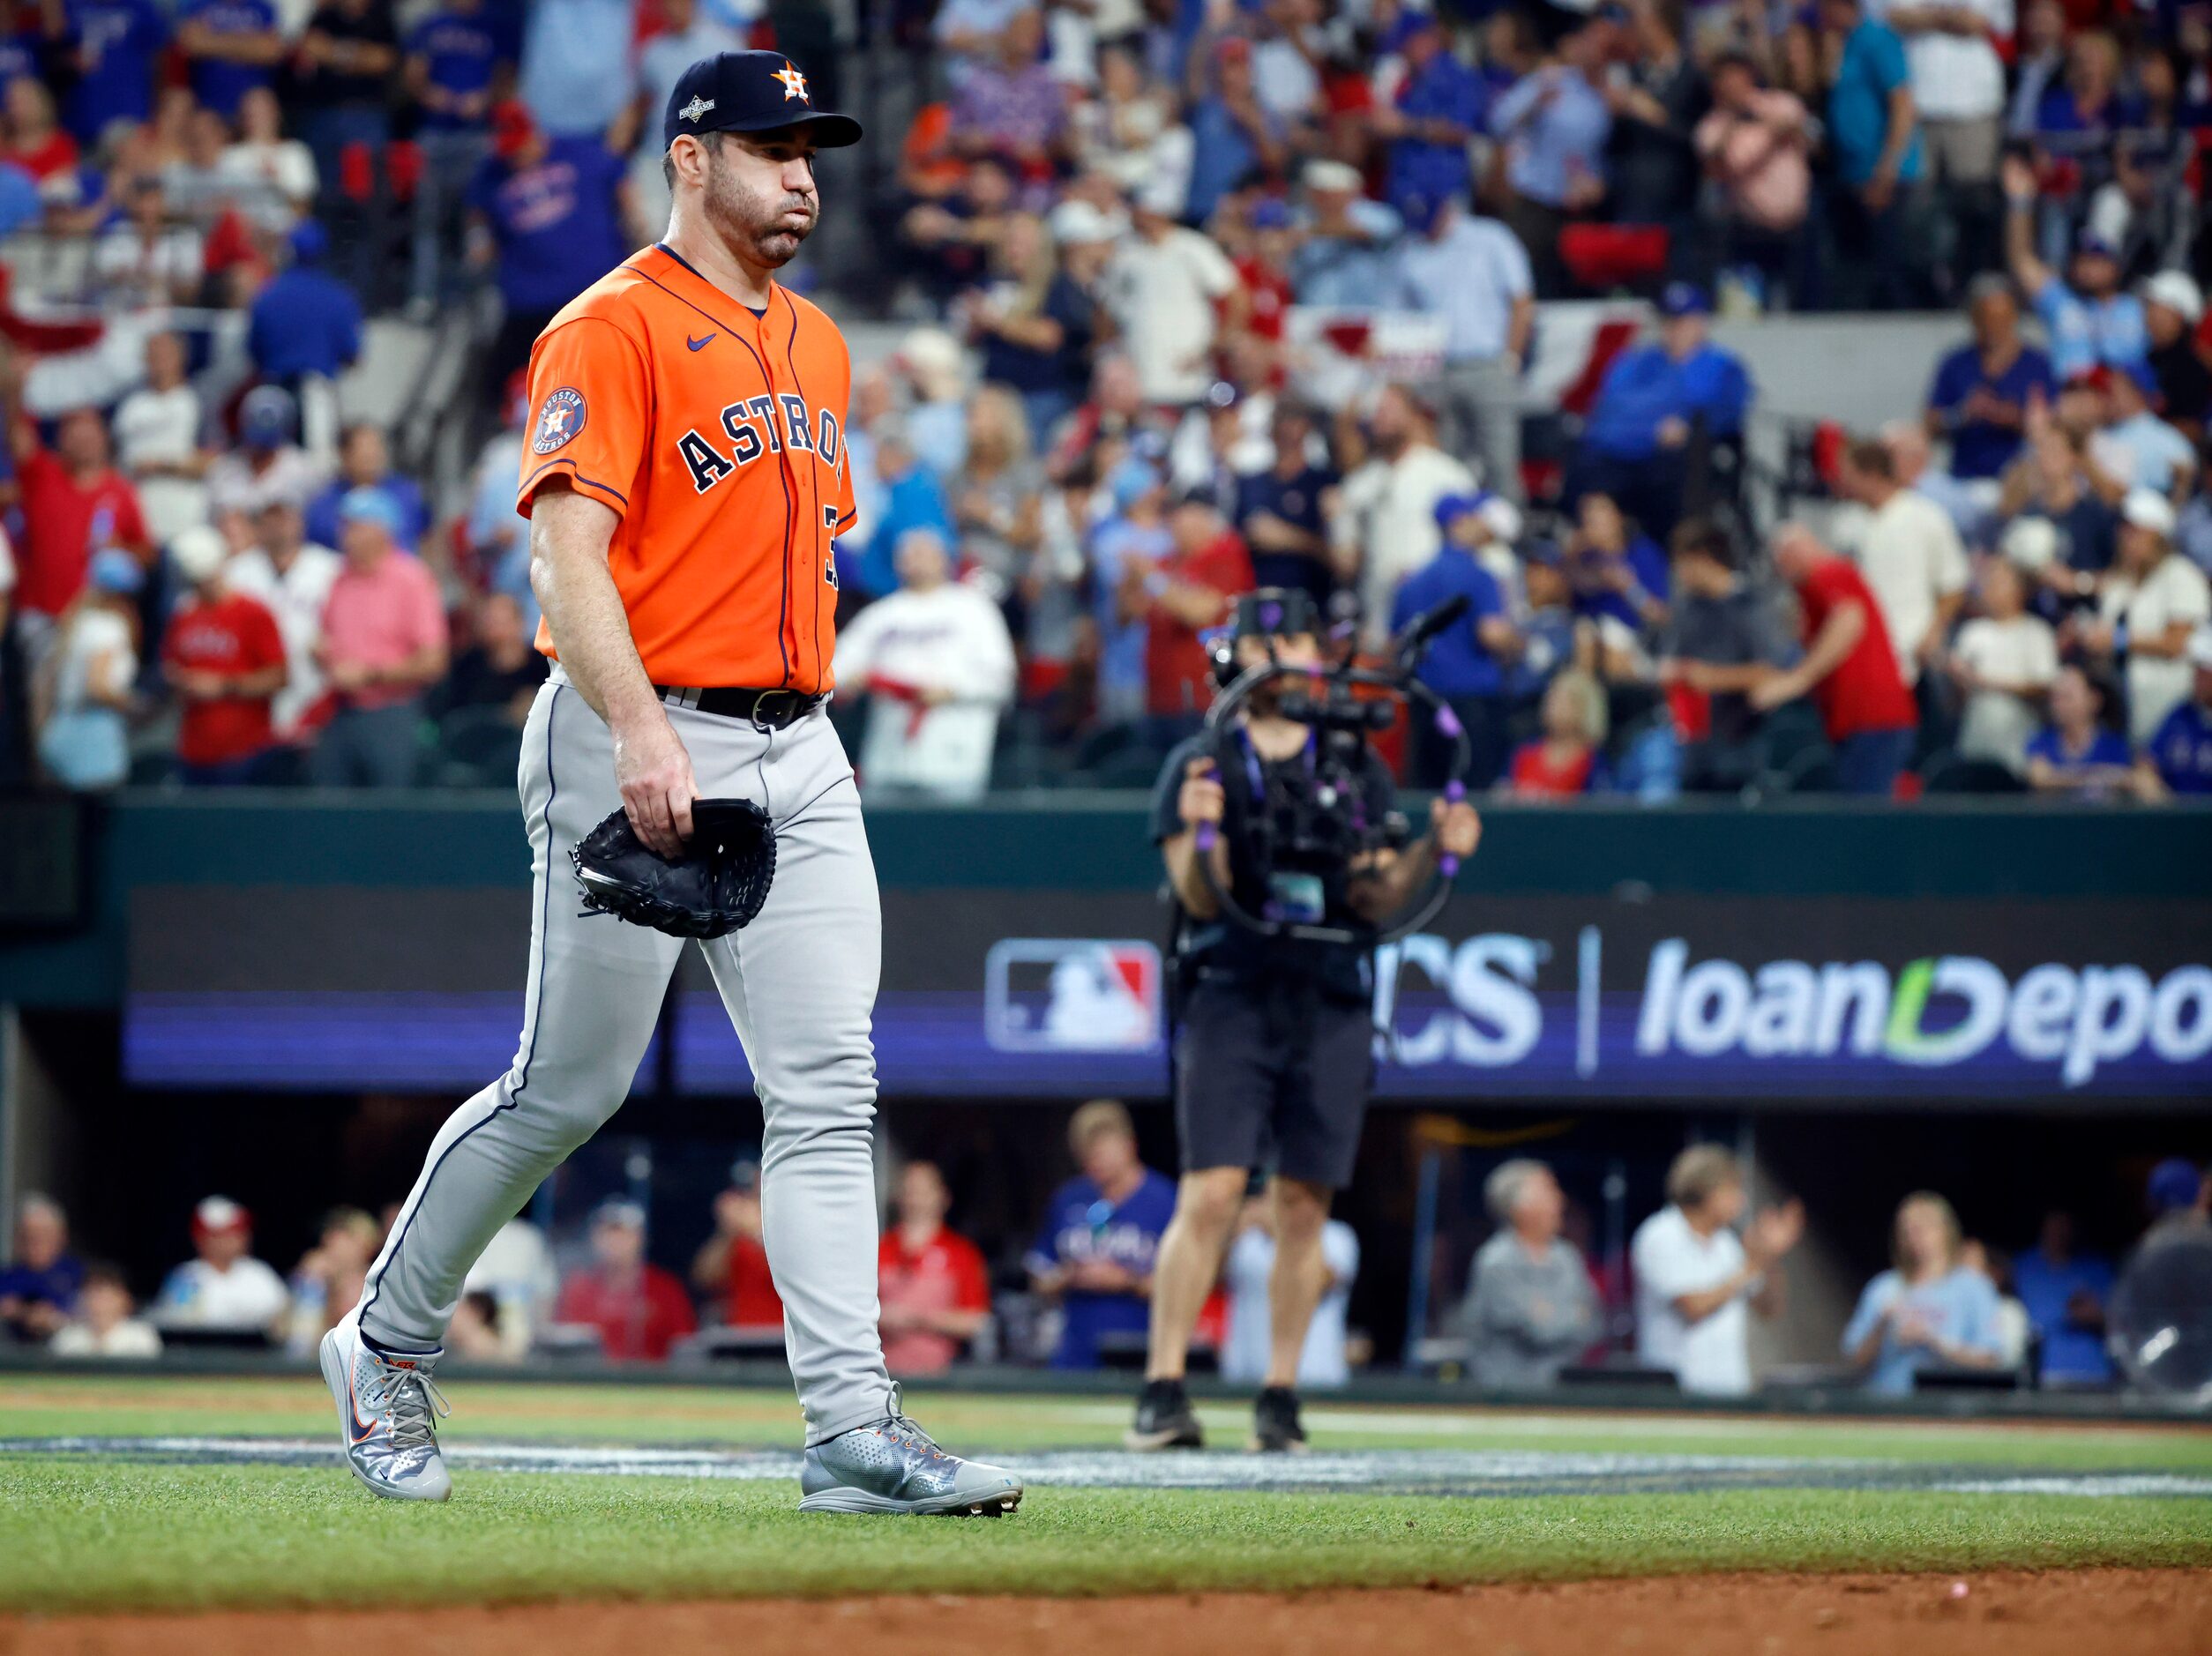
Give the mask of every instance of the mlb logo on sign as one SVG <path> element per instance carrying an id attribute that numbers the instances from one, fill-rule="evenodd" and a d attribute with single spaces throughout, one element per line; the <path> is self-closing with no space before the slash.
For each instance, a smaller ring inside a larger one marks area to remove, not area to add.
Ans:
<path id="1" fill-rule="evenodd" d="M 586 403 L 582 393 L 572 387 L 562 387 L 552 392 L 547 398 L 540 412 L 533 440 L 533 451 L 541 456 L 553 452 L 568 443 L 582 430 L 586 422 Z"/>
<path id="2" fill-rule="evenodd" d="M 1143 1052 L 1156 1048 L 1161 1040 L 1161 958 L 1155 944 L 1139 940 L 1013 939 L 995 943 L 986 958 L 985 1033 L 992 1047 L 1006 1051 Z"/>

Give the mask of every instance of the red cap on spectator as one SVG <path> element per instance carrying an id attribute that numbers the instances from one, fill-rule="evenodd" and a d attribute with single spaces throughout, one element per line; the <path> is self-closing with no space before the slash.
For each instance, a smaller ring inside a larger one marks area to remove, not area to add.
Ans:
<path id="1" fill-rule="evenodd" d="M 1232 35 L 1221 39 L 1216 47 L 1216 58 L 1223 61 L 1249 59 L 1252 48 L 1251 41 L 1244 36 Z"/>
<path id="2" fill-rule="evenodd" d="M 510 99 L 497 105 L 492 111 L 490 120 L 493 152 L 501 158 L 511 159 L 527 145 L 536 132 L 536 124 L 527 105 L 519 100 Z"/>
<path id="3" fill-rule="evenodd" d="M 2108 365 L 2101 363 L 2079 369 L 2069 374 L 2065 382 L 2066 389 L 2081 388 L 2104 392 L 2110 390 L 2112 378 L 2112 370 Z"/>
<path id="4" fill-rule="evenodd" d="M 191 1226 L 192 1233 L 198 1236 L 250 1231 L 252 1216 L 243 1205 L 226 1197 L 213 1195 L 202 1199 L 195 1208 Z"/>

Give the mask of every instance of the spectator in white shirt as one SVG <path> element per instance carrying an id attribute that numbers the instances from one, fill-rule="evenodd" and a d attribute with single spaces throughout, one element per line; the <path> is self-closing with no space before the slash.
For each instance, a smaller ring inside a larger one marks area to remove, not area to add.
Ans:
<path id="1" fill-rule="evenodd" d="M 1931 498 L 1900 483 L 1890 448 L 1878 439 L 1859 439 L 1847 446 L 1840 474 L 1843 491 L 1872 513 L 1859 542 L 1857 562 L 1879 608 L 1906 685 L 1916 684 L 1924 665 L 1938 658 L 1963 601 L 1969 573 L 1964 548 L 1950 515 Z"/>
<path id="2" fill-rule="evenodd" d="M 1014 690 L 1015 658 L 1005 623 L 997 605 L 977 587 L 951 579 L 951 559 L 942 538 L 931 528 L 914 528 L 901 535 L 894 552 L 900 588 L 862 611 L 839 635 L 835 668 L 841 686 L 870 697 L 869 720 L 857 769 L 871 795 L 897 789 L 949 802 L 977 798 L 988 786 L 998 720 Z"/>
<path id="3" fill-rule="evenodd" d="M 1410 390 L 1393 384 L 1379 392 L 1367 424 L 1373 451 L 1345 478 L 1341 496 L 1341 511 L 1332 525 L 1334 557 L 1341 578 L 1357 585 L 1366 638 L 1372 646 L 1386 642 L 1395 592 L 1406 578 L 1434 559 L 1442 544 L 1435 508 L 1446 496 L 1475 494 L 1477 489 L 1470 469 L 1436 445 L 1431 412 Z"/>
<path id="4" fill-rule="evenodd" d="M 226 520 L 234 513 L 251 521 L 272 501 L 288 501 L 303 508 L 324 481 L 324 469 L 295 442 L 299 413 L 294 396 L 281 386 L 264 384 L 248 393 L 240 404 L 238 420 L 239 447 L 212 462 L 206 475 L 210 505 L 218 523 L 237 542 L 250 536 L 251 530 Z"/>
<path id="5" fill-rule="evenodd" d="M 203 245 L 199 233 L 191 226 L 171 223 L 168 201 L 160 178 L 148 173 L 121 185 L 125 218 L 101 234 L 94 248 L 93 265 L 108 305 L 124 309 L 157 308 L 193 302 L 204 274 Z"/>
<path id="6" fill-rule="evenodd" d="M 1181 409 L 1199 401 L 1213 381 L 1212 353 L 1222 332 L 1240 329 L 1246 302 L 1244 290 L 1229 257 L 1213 240 L 1175 221 L 1183 204 L 1170 181 L 1155 176 L 1140 186 L 1132 204 L 1132 234 L 1121 243 L 1103 273 L 1102 299 L 1120 326 L 1147 403 Z"/>
<path id="7" fill-rule="evenodd" d="M 239 210 L 256 228 L 282 237 L 313 207 L 319 179 L 313 153 L 303 140 L 283 137 L 281 108 L 273 90 L 256 86 L 245 93 L 239 104 L 240 139 L 223 149 L 217 167 L 220 176 L 233 184 Z"/>
<path id="8" fill-rule="evenodd" d="M 272 723 L 280 742 L 300 742 L 324 698 L 326 683 L 318 654 L 322 638 L 323 614 L 331 589 L 343 568 L 342 556 L 330 548 L 305 542 L 303 507 L 289 498 L 274 498 L 254 518 L 254 543 L 234 557 L 225 572 L 229 587 L 259 600 L 275 615 L 287 655 L 287 681 L 272 703 Z"/>
<path id="9" fill-rule="evenodd" d="M 1781 1261 L 1803 1235 L 1804 1212 L 1798 1202 L 1763 1211 L 1750 1222 L 1740 1240 L 1732 1227 L 1748 1208 L 1743 1174 L 1734 1156 L 1715 1145 L 1695 1145 L 1678 1155 L 1665 1181 L 1669 1205 L 1639 1227 L 1630 1250 L 1635 1285 L 1638 1356 L 1647 1367 L 1673 1371 L 1685 1392 L 1723 1396 L 1749 1393 L 1748 1309 L 1771 1318 L 1782 1309 L 1784 1281 Z"/>
<path id="10" fill-rule="evenodd" d="M 1222 1378 L 1237 1384 L 1258 1384 L 1266 1381 L 1272 1362 L 1271 1287 L 1276 1252 L 1269 1198 L 1256 1195 L 1246 1200 L 1237 1236 L 1230 1246 L 1223 1271 L 1229 1298 L 1227 1332 L 1220 1359 Z M 1297 1358 L 1296 1385 L 1300 1389 L 1343 1386 L 1349 1379 L 1348 1313 L 1350 1291 L 1358 1269 L 1360 1250 L 1356 1234 L 1343 1220 L 1332 1218 L 1322 1226 L 1321 1253 L 1326 1279 Z"/>
<path id="11" fill-rule="evenodd" d="M 1962 274 L 1991 269 L 1999 264 L 1999 212 L 1997 183 L 2003 150 L 2006 99 L 2006 66 L 2000 52 L 2009 49 L 2015 26 L 2014 0 L 1872 0 L 1867 11 L 1904 39 L 1910 92 L 1918 120 L 1926 181 L 1939 191 L 1939 201 L 1957 240 L 1950 266 Z"/>
<path id="12" fill-rule="evenodd" d="M 186 381 L 186 355 L 183 339 L 171 332 L 153 334 L 146 343 L 146 383 L 124 399 L 112 419 L 118 465 L 132 478 L 150 537 L 163 545 L 183 531 L 208 522 L 209 508 L 204 477 L 213 455 L 202 444 L 204 416 L 198 395 Z"/>
<path id="13" fill-rule="evenodd" d="M 161 1338 L 152 1324 L 134 1315 L 134 1302 L 123 1277 L 115 1267 L 98 1264 L 88 1266 L 79 1294 L 74 1318 L 54 1334 L 48 1347 L 56 1356 L 146 1359 L 160 1355 Z"/>
<path id="14" fill-rule="evenodd" d="M 2147 745 L 2170 712 L 2192 695 L 2193 671 L 2186 653 L 2194 628 L 2212 618 L 2212 586 L 2200 569 L 2171 549 L 2177 515 L 2166 498 L 2147 488 L 2130 489 L 2122 502 L 2116 563 L 2101 592 L 2097 619 L 2080 625 L 2076 638 L 2094 658 L 2124 660 L 2128 736 L 2136 748 Z"/>
<path id="15" fill-rule="evenodd" d="M 283 1279 L 271 1266 L 251 1255 L 251 1219 L 246 1209 L 225 1196 L 209 1196 L 197 1205 L 191 1228 L 196 1257 L 177 1266 L 165 1281 L 154 1309 L 154 1322 L 161 1327 L 267 1332 L 273 1339 L 280 1339 L 289 1300 Z"/>
<path id="16" fill-rule="evenodd" d="M 1947 665 L 1965 700 L 1956 749 L 1963 760 L 1996 765 L 2024 780 L 2027 743 L 2042 727 L 2044 704 L 2059 668 L 2058 640 L 2048 623 L 2024 608 L 2028 593 L 2025 576 L 2008 560 L 1993 557 L 1984 563 L 1977 586 L 1982 614 L 1961 627 Z"/>

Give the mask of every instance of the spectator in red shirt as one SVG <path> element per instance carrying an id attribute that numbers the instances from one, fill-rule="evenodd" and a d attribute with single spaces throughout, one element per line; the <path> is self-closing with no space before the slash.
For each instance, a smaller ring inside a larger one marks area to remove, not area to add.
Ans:
<path id="1" fill-rule="evenodd" d="M 1506 792 L 1516 797 L 1534 799 L 1575 797 L 1604 787 L 1605 769 L 1602 749 L 1607 731 L 1608 713 L 1604 691 L 1589 674 L 1573 668 L 1558 674 L 1546 689 L 1541 707 L 1542 737 L 1521 745 L 1513 757 Z"/>
<path id="2" fill-rule="evenodd" d="M 759 1167 L 750 1160 L 741 1160 L 733 1169 L 730 1186 L 717 1196 L 714 1206 L 716 1230 L 695 1256 L 691 1277 L 694 1288 L 720 1296 L 722 1302 L 721 1321 L 725 1328 L 782 1336 L 783 1309 L 773 1277 L 764 1245 Z"/>
<path id="3" fill-rule="evenodd" d="M 312 756 L 311 778 L 325 787 L 406 787 L 415 778 L 424 690 L 444 676 L 447 666 L 448 630 L 437 581 L 419 558 L 397 548 L 404 524 L 397 504 L 380 489 L 357 487 L 346 496 L 339 507 L 345 563 L 325 601 L 318 659 L 336 695 L 336 709 Z"/>
<path id="4" fill-rule="evenodd" d="M 1119 603 L 1124 619 L 1147 621 L 1147 708 L 1152 727 L 1149 740 L 1164 750 L 1196 732 L 1213 692 L 1210 661 L 1200 633 L 1226 621 L 1236 598 L 1256 586 L 1248 552 L 1241 538 L 1228 526 L 1209 491 L 1189 493 L 1170 512 L 1169 522 L 1173 548 L 1162 560 L 1130 556 L 1124 563 Z"/>
<path id="5" fill-rule="evenodd" d="M 594 1264 L 571 1274 L 563 1285 L 553 1320 L 557 1324 L 595 1328 L 605 1356 L 614 1361 L 665 1361 L 674 1343 L 695 1332 L 696 1323 L 691 1302 L 676 1277 L 646 1260 L 645 1212 L 638 1204 L 617 1197 L 602 1204 L 594 1214 L 590 1235 Z"/>
<path id="6" fill-rule="evenodd" d="M 39 183 L 78 165 L 79 151 L 75 139 L 59 126 L 54 98 L 37 78 L 20 75 L 8 84 L 4 101 L 6 138 L 0 158 L 22 168 Z"/>
<path id="7" fill-rule="evenodd" d="M 1285 314 L 1295 300 L 1289 264 L 1298 241 L 1288 205 L 1277 197 L 1264 197 L 1252 205 L 1247 221 L 1252 234 L 1248 251 L 1234 264 L 1247 296 L 1246 331 L 1272 346 L 1279 346 L 1283 335 Z"/>
<path id="8" fill-rule="evenodd" d="M 1797 590 L 1802 615 L 1805 653 L 1797 665 L 1767 678 L 1750 691 L 1750 702 L 1763 712 L 1809 693 L 1817 705 L 1835 754 L 1835 786 L 1844 793 L 1887 797 L 1911 756 L 1917 720 L 1917 704 L 1902 676 L 1880 609 L 1857 567 L 1824 547 L 1808 529 L 1793 523 L 1778 532 L 1772 550 L 1776 569 Z"/>
<path id="9" fill-rule="evenodd" d="M 44 617 L 58 616 L 82 588 L 92 555 L 108 547 L 127 551 L 144 564 L 152 550 L 135 489 L 112 464 L 108 431 L 98 411 L 84 407 L 62 415 L 53 450 L 38 449 L 19 458 L 25 539 L 16 602 L 23 611 Z"/>
<path id="10" fill-rule="evenodd" d="M 882 1237 L 879 1246 L 879 1297 L 886 1365 L 893 1375 L 933 1374 L 947 1369 L 983 1329 L 990 1316 L 989 1286 L 983 1257 L 974 1243 L 943 1226 L 952 1199 L 940 1169 L 930 1161 L 910 1162 L 901 1173 L 896 1200 L 898 1224 Z"/>
<path id="11" fill-rule="evenodd" d="M 168 550 L 171 563 L 191 590 L 172 615 L 161 651 L 164 675 L 183 705 L 177 748 L 183 779 L 190 786 L 248 785 L 267 780 L 275 744 L 271 715 L 272 700 L 288 679 L 285 647 L 275 617 L 258 600 L 230 589 L 224 575 L 230 550 L 221 530 L 200 525 L 180 533 Z"/>

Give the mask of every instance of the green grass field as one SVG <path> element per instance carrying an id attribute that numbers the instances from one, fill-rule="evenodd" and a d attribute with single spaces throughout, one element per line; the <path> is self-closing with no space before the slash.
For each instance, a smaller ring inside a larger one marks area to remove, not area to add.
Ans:
<path id="1" fill-rule="evenodd" d="M 747 1451 L 793 1451 L 799 1422 L 788 1394 L 718 1388 L 560 1387 L 460 1380 L 445 1440 L 456 1459 L 457 1495 L 448 1506 L 424 1509 L 375 1501 L 338 1464 L 326 1393 L 313 1381 L 0 1378 L 0 1610 L 443 1603 L 915 1592 L 1067 1593 L 1456 1583 L 1725 1570 L 1947 1570 L 2118 1564 L 2212 1567 L 2212 1432 L 2180 1428 L 1969 1425 L 1342 1407 L 1310 1409 L 1316 1453 L 1294 1473 L 1341 1475 L 1356 1488 L 1109 1488 L 1162 1464 L 1092 1452 L 1117 1443 L 1125 1410 L 1111 1399 L 929 1394 L 913 1409 L 950 1447 L 1040 1458 L 1022 1511 L 998 1521 L 858 1520 L 801 1516 L 780 1461 L 721 1477 L 489 1469 L 468 1462 L 498 1445 L 683 1447 L 736 1463 Z M 1395 1482 L 1435 1466 L 1482 1489 L 1472 1495 L 1401 1492 Z M 1228 1405 L 1205 1411 L 1223 1446 L 1241 1444 L 1246 1415 Z M 1252 1476 L 1248 1457 L 1207 1457 L 1230 1484 Z M 2047 1489 L 1957 1488 L 2013 1481 L 2049 1473 Z M 2179 1481 L 2185 1495 L 2133 1493 L 2143 1480 Z"/>

